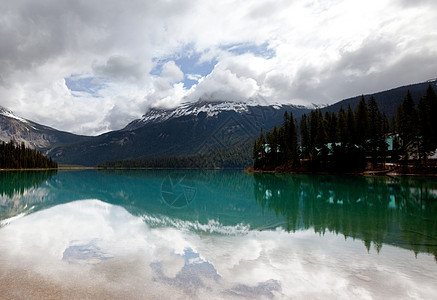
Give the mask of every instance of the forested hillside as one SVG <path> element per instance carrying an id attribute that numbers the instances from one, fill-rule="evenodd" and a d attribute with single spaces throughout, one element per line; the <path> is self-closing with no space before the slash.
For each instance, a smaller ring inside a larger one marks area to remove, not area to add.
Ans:
<path id="1" fill-rule="evenodd" d="M 4 142 L 0 143 L 0 169 L 19 169 L 42 168 L 57 168 L 57 163 L 50 158 L 45 157 L 41 152 L 33 149 L 28 148 L 22 143 L 18 145 L 12 141 L 6 143 Z"/>
<path id="2" fill-rule="evenodd" d="M 292 114 L 285 113 L 283 125 L 265 133 L 261 132 L 253 147 L 254 169 L 261 170 L 273 170 L 278 168 L 291 171 L 320 171 L 351 172 L 362 171 L 368 168 L 373 170 L 383 168 L 388 162 L 406 169 L 413 164 L 416 169 L 429 169 L 429 157 L 436 151 L 437 143 L 437 97 L 433 87 L 429 84 L 424 96 L 420 98 L 416 105 L 409 90 L 405 96 L 403 101 L 397 108 L 396 117 L 389 121 L 385 114 L 380 112 L 374 97 L 370 97 L 367 103 L 363 95 L 354 112 L 349 105 L 345 110 L 342 106 L 338 113 L 328 111 L 323 114 L 320 110 L 314 110 L 308 115 L 303 115 L 299 123 L 294 119 Z"/>
<path id="3" fill-rule="evenodd" d="M 178 156 L 150 159 L 152 158 L 144 158 L 116 161 L 110 161 L 99 164 L 97 167 L 107 169 L 134 169 L 138 168 L 155 169 L 232 169 L 241 169 L 250 165 L 254 162 L 248 154 L 252 145 L 247 143 L 237 147 L 229 148 L 224 148 L 206 153 L 201 153 L 189 156 Z"/>

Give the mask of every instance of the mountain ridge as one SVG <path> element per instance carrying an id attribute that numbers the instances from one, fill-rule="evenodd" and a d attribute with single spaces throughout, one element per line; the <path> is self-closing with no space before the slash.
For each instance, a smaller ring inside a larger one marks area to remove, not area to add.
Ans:
<path id="1" fill-rule="evenodd" d="M 308 109 L 308 107 L 291 104 L 283 104 L 277 103 L 271 104 L 255 101 L 257 100 L 250 100 L 246 102 L 220 101 L 205 101 L 200 99 L 196 102 L 190 102 L 184 103 L 177 107 L 169 109 L 152 108 L 144 114 L 141 118 L 134 120 L 121 130 L 126 131 L 133 130 L 152 122 L 156 123 L 165 121 L 172 118 L 176 118 L 191 115 L 197 115 L 200 113 L 206 113 L 206 117 L 214 117 L 221 112 L 226 111 L 234 111 L 239 113 L 248 112 L 251 108 L 258 107 L 271 107 L 274 109 L 279 109 L 284 106 L 285 107 L 301 109 Z"/>
<path id="2" fill-rule="evenodd" d="M 378 105 L 380 111 L 390 117 L 395 116 L 397 107 L 402 103 L 406 95 L 409 90 L 416 105 L 420 99 L 420 98 L 424 96 L 428 85 L 432 85 L 436 91 L 437 89 L 437 78 L 434 79 L 430 79 L 426 81 L 397 87 L 390 89 L 373 93 L 364 94 L 344 99 L 334 103 L 322 109 L 322 111 L 339 112 L 340 107 L 346 110 L 349 104 L 353 108 L 357 106 L 362 96 L 364 96 L 367 101 L 372 96 L 374 97 Z"/>

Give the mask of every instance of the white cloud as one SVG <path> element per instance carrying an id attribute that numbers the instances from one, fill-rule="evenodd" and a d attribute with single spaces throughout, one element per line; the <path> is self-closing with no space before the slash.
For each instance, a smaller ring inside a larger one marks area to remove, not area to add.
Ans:
<path id="1" fill-rule="evenodd" d="M 165 79 L 170 83 L 175 83 L 180 81 L 184 78 L 184 74 L 183 73 L 180 69 L 175 63 L 174 61 L 169 61 L 163 65 L 161 75 L 160 77 Z"/>
<path id="2" fill-rule="evenodd" d="M 191 92 L 187 96 L 187 98 L 192 101 L 197 101 L 200 97 L 203 100 L 220 100 L 243 101 L 251 98 L 255 96 L 258 89 L 258 85 L 254 79 L 242 76 L 240 76 L 228 69 L 222 68 L 220 64 L 217 64 L 214 70 L 207 76 L 201 80 L 200 80 L 198 84 L 192 88 Z"/>
<path id="3" fill-rule="evenodd" d="M 162 66 L 162 70 L 160 76 L 157 76 L 152 79 L 153 83 L 149 93 L 145 96 L 148 104 L 154 107 L 165 108 L 171 108 L 176 106 L 180 104 L 184 97 L 186 93 L 186 91 L 183 86 L 180 82 L 184 77 L 183 73 L 174 61 L 169 61 Z"/>
<path id="4" fill-rule="evenodd" d="M 433 1 L 377 0 L 285 1 L 197 1 L 183 0 L 175 2 L 155 1 L 136 1 L 132 2 L 104 1 L 73 2 L 66 0 L 45 0 L 39 1 L 21 0 L 17 1 L 3 1 L 0 6 L 0 105 L 6 106 L 22 116 L 54 127 L 79 133 L 93 134 L 123 126 L 122 121 L 140 116 L 145 107 L 153 105 L 170 107 L 197 97 L 217 97 L 238 101 L 251 97 L 261 96 L 268 101 L 292 101 L 302 103 L 329 103 L 344 98 L 437 77 L 437 31 L 434 26 L 437 15 Z M 205 74 L 196 71 L 196 64 L 189 72 L 173 61 L 167 62 L 159 76 L 150 74 L 157 61 L 168 61 L 170 57 L 189 57 L 193 52 L 200 55 L 199 62 L 218 62 L 211 73 L 201 78 L 189 74 Z M 105 79 L 105 83 L 98 91 L 98 95 L 69 91 L 61 82 L 76 73 Z M 256 53 L 232 53 L 229 45 L 266 45 L 274 56 L 264 57 Z M 189 89 L 182 84 L 184 73 L 187 79 L 199 81 Z M 191 53 L 185 53 L 188 45 Z"/>
<path id="5" fill-rule="evenodd" d="M 188 74 L 186 75 L 189 80 L 198 81 L 202 78 L 202 76 L 198 74 Z"/>

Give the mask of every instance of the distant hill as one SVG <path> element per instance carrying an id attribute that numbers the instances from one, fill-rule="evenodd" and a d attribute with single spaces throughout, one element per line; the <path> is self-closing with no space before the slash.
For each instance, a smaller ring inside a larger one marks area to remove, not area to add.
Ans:
<path id="1" fill-rule="evenodd" d="M 408 85 L 380 92 L 369 94 L 364 95 L 367 101 L 372 95 L 375 99 L 381 112 L 386 114 L 388 118 L 395 116 L 397 107 L 401 104 L 409 90 L 417 106 L 419 99 L 424 96 L 427 88 L 431 84 L 437 91 L 437 79 L 433 79 L 425 82 Z M 349 98 L 335 103 L 322 109 L 322 111 L 338 112 L 342 106 L 346 110 L 349 105 L 354 109 L 358 105 L 361 95 L 355 97 Z"/>

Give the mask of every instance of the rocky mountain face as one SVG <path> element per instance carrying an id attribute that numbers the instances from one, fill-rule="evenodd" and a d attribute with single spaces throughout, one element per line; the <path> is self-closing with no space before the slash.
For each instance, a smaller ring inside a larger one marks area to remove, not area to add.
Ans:
<path id="1" fill-rule="evenodd" d="M 17 116 L 12 111 L 0 106 L 0 141 L 9 142 L 11 139 L 18 143 L 23 143 L 28 147 L 42 150 L 50 148 L 57 144 L 73 143 L 83 141 L 89 137 L 75 135 L 67 132 L 59 131 L 55 129 L 35 123 Z"/>
<path id="2" fill-rule="evenodd" d="M 54 147 L 48 154 L 61 163 L 69 163 L 85 165 L 94 165 L 106 161 L 128 159 L 185 156 L 207 153 L 219 149 L 235 147 L 251 144 L 262 128 L 268 130 L 281 123 L 285 112 L 293 112 L 294 117 L 299 117 L 310 109 L 301 106 L 285 105 L 261 105 L 254 103 L 210 102 L 197 101 L 199 102 L 185 104 L 175 109 L 167 110 L 152 109 L 141 118 L 130 123 L 124 129 L 104 134 L 85 142 L 64 146 Z"/>
<path id="3" fill-rule="evenodd" d="M 186 116 L 204 114 L 208 118 L 213 118 L 224 112 L 228 112 L 233 111 L 242 114 L 256 115 L 256 111 L 261 109 L 266 110 L 266 107 L 270 107 L 267 110 L 281 110 L 282 107 L 295 111 L 308 109 L 306 107 L 300 106 L 276 104 L 270 105 L 262 105 L 255 101 L 250 100 L 244 103 L 238 102 L 216 101 L 213 102 L 209 101 L 204 101 L 200 99 L 200 100 L 194 103 L 186 103 L 174 109 L 151 109 L 139 119 L 135 120 L 126 126 L 123 130 L 133 130 L 144 126 L 150 123 L 160 123 L 168 120 Z"/>

